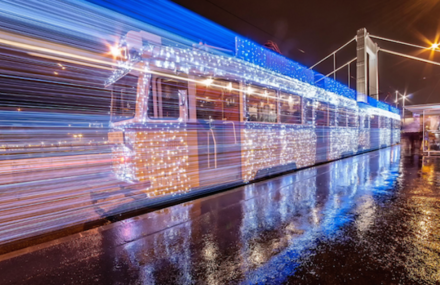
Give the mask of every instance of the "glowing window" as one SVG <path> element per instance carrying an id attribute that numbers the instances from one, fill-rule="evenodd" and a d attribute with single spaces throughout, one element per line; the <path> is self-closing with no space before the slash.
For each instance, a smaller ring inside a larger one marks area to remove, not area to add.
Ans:
<path id="1" fill-rule="evenodd" d="M 112 121 L 120 121 L 129 119 L 134 118 L 136 109 L 137 87 L 138 77 L 130 74 L 128 74 L 113 84 L 112 93 L 112 105 L 111 109 Z"/>
<path id="2" fill-rule="evenodd" d="M 281 123 L 301 124 L 301 119 L 302 115 L 301 108 L 301 97 L 297 95 L 288 94 L 288 93 L 281 92 L 280 97 L 280 119 Z"/>
<path id="3" fill-rule="evenodd" d="M 327 105 L 329 106 L 329 126 L 336 126 L 336 106 L 331 104 Z"/>
<path id="4" fill-rule="evenodd" d="M 313 104 L 313 100 L 305 98 L 304 99 L 304 112 L 305 124 L 309 125 L 313 125 L 314 121 L 314 115 Z"/>
<path id="5" fill-rule="evenodd" d="M 168 120 L 177 119 L 180 117 L 180 102 L 187 99 L 187 81 L 183 81 L 179 80 L 161 77 L 156 77 L 152 79 L 152 84 L 150 84 L 150 88 L 148 106 L 148 116 L 152 119 L 164 119 Z"/>
<path id="6" fill-rule="evenodd" d="M 239 88 L 238 83 L 221 80 L 212 80 L 208 84 L 202 83 L 196 85 L 196 109 L 197 119 L 210 120 L 222 120 L 239 121 L 239 94 L 238 90 Z"/>
<path id="7" fill-rule="evenodd" d="M 348 126 L 351 127 L 357 127 L 357 117 L 354 111 L 353 110 L 349 110 L 347 114 L 348 114 Z"/>
<path id="8" fill-rule="evenodd" d="M 277 122 L 277 100 L 276 91 L 271 89 L 250 85 L 246 88 L 246 113 L 248 121 L 265 122 Z"/>
<path id="9" fill-rule="evenodd" d="M 319 126 L 328 126 L 329 116 L 329 106 L 327 103 L 317 102 L 315 111 L 316 115 L 316 125 Z"/>
<path id="10" fill-rule="evenodd" d="M 340 127 L 346 127 L 347 125 L 347 116 L 348 118 L 347 109 L 345 108 L 338 108 L 338 114 L 337 119 L 339 128 Z"/>
<path id="11" fill-rule="evenodd" d="M 376 115 L 374 115 L 370 117 L 370 128 L 379 128 L 379 117 Z"/>

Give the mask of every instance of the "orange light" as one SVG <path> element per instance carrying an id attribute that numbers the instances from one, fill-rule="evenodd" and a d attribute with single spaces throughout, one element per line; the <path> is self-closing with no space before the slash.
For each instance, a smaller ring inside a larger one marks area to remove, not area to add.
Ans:
<path id="1" fill-rule="evenodd" d="M 125 159 L 124 157 L 120 157 L 122 158 L 120 159 L 122 163 L 126 160 Z"/>
<path id="2" fill-rule="evenodd" d="M 435 50 L 433 49 L 438 49 L 440 45 L 439 43 L 433 43 L 431 46 L 432 49 Z"/>
<path id="3" fill-rule="evenodd" d="M 110 46 L 110 52 L 115 58 L 121 56 L 121 49 L 119 47 L 115 46 Z"/>

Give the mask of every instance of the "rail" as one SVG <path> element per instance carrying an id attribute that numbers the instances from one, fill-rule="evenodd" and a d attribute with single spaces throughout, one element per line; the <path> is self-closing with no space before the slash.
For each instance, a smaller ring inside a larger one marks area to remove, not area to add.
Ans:
<path id="1" fill-rule="evenodd" d="M 233 121 L 223 121 L 223 124 L 231 123 L 233 125 L 233 129 L 235 144 L 237 144 L 237 139 L 235 125 Z"/>
<path id="2" fill-rule="evenodd" d="M 208 144 L 207 142 L 208 150 L 208 168 L 210 168 L 210 152 L 211 154 L 210 147 L 210 138 L 209 133 L 211 133 L 213 139 L 214 145 L 214 164 L 216 169 L 217 167 L 217 148 L 215 136 L 213 130 L 212 126 L 207 134 L 207 138 Z"/>

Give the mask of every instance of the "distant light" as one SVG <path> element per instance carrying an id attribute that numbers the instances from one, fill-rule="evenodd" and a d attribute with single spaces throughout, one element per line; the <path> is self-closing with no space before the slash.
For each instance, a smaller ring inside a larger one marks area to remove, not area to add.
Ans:
<path id="1" fill-rule="evenodd" d="M 58 75 L 58 72 L 54 72 L 55 75 Z"/>
<path id="2" fill-rule="evenodd" d="M 232 90 L 232 84 L 230 81 L 229 84 L 225 87 L 229 90 Z"/>
<path id="3" fill-rule="evenodd" d="M 21 111 L 20 107 L 19 109 L 18 107 L 17 111 Z"/>
<path id="4" fill-rule="evenodd" d="M 212 84 L 213 83 L 213 79 L 209 78 L 205 80 L 204 83 L 208 86 Z"/>
<path id="5" fill-rule="evenodd" d="M 110 46 L 110 51 L 113 56 L 113 57 L 117 57 L 121 56 L 121 51 L 119 47 L 115 46 Z"/>
<path id="6" fill-rule="evenodd" d="M 439 43 L 433 43 L 431 47 L 433 49 L 438 49 L 440 45 Z"/>

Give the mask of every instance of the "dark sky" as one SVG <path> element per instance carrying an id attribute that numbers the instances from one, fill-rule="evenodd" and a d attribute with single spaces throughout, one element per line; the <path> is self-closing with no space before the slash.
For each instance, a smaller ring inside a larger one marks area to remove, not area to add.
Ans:
<path id="1" fill-rule="evenodd" d="M 260 44 L 264 44 L 268 40 L 276 41 L 284 55 L 306 66 L 310 66 L 326 56 L 355 36 L 358 29 L 365 27 L 370 34 L 423 46 L 430 46 L 431 43 L 440 41 L 440 0 L 369 0 L 365 1 L 347 0 L 308 0 L 304 1 L 284 0 L 174 0 L 174 2 Z M 379 85 L 382 101 L 388 96 L 387 101 L 394 102 L 396 90 L 413 94 L 407 104 L 440 103 L 440 67 L 383 53 L 379 53 Z M 440 52 L 411 48 L 389 42 L 377 41 L 380 47 L 440 62 Z M 356 45 L 353 43 L 337 54 L 337 62 L 341 65 L 356 56 Z M 317 71 L 326 74 L 332 71 L 332 60 L 317 67 Z M 338 80 L 347 85 L 347 68 L 338 73 Z M 355 73 L 355 63 L 352 64 L 352 73 Z M 356 85 L 353 77 L 351 85 Z"/>

